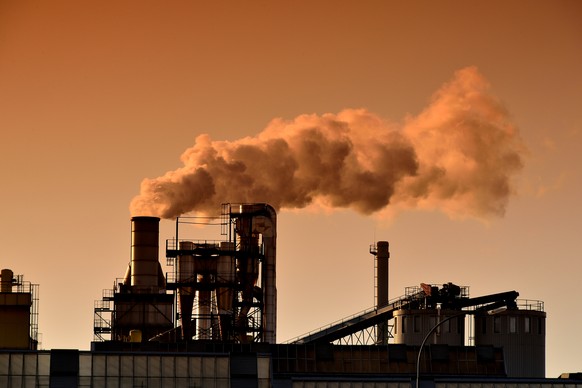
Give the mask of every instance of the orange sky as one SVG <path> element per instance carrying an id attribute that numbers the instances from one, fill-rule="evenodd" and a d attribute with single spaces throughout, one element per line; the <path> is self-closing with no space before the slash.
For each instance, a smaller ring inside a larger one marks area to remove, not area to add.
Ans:
<path id="1" fill-rule="evenodd" d="M 582 101 L 582 7 L 578 1 L 456 1 L 428 2 L 372 1 L 266 2 L 50 1 L 0 0 L 0 200 L 0 265 L 40 285 L 40 325 L 44 348 L 88 348 L 92 337 L 93 302 L 125 271 L 129 250 L 129 205 L 143 178 L 154 178 L 181 166 L 180 155 L 204 132 L 213 139 L 233 141 L 260 133 L 274 117 L 290 120 L 302 114 L 336 114 L 348 108 L 362 108 L 398 126 L 428 107 L 432 95 L 460 69 L 474 65 L 491 85 L 491 92 L 502 100 L 529 151 L 505 216 L 485 223 L 471 218 L 453 220 L 440 211 L 404 211 L 391 220 L 362 216 L 350 211 L 284 211 L 279 213 L 278 272 L 278 340 L 285 340 L 373 305 L 373 264 L 367 248 L 375 239 L 391 241 L 390 296 L 402 295 L 405 286 L 450 282 L 469 286 L 473 296 L 516 289 L 523 298 L 544 300 L 547 313 L 547 376 L 582 370 L 578 355 L 582 340 L 575 332 L 582 321 L 577 295 L 582 252 L 579 242 L 582 225 L 581 187 Z M 172 237 L 173 223 L 162 222 L 162 239 Z"/>

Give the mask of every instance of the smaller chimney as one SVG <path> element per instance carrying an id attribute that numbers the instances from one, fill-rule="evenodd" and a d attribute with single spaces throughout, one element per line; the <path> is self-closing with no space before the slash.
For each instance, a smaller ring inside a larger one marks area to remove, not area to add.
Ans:
<path id="1" fill-rule="evenodd" d="M 376 248 L 377 272 L 377 307 L 379 308 L 384 306 L 388 304 L 389 296 L 389 292 L 388 288 L 389 282 L 389 243 L 386 241 L 379 241 Z"/>
<path id="2" fill-rule="evenodd" d="M 371 246 L 370 253 L 374 254 L 376 262 L 376 308 L 378 309 L 388 305 L 389 299 L 389 292 L 388 288 L 389 282 L 389 243 L 386 241 L 379 241 L 375 246 Z M 380 322 L 377 327 L 377 344 L 387 344 L 389 335 L 387 322 Z"/>

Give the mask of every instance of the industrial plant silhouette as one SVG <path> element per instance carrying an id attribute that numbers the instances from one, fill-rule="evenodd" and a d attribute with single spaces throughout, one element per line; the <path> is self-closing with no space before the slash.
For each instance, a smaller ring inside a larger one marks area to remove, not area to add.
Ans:
<path id="1" fill-rule="evenodd" d="M 374 387 L 414 387 L 417 380 L 424 387 L 530 387 L 582 386 L 581 380 L 566 374 L 558 378 L 545 378 L 546 315 L 542 301 L 518 299 L 518 291 L 508 291 L 476 297 L 469 296 L 469 287 L 452 284 L 420 284 L 406 288 L 402 296 L 390 299 L 388 293 L 389 265 L 389 242 L 375 242 L 368 251 L 375 256 L 375 281 L 376 305 L 370 309 L 283 343 L 277 342 L 277 253 L 277 215 L 274 208 L 264 203 L 222 204 L 221 216 L 216 219 L 180 216 L 176 220 L 175 236 L 165 241 L 166 263 L 171 270 L 165 274 L 160 263 L 159 217 L 137 216 L 131 218 L 131 260 L 123 278 L 117 279 L 113 288 L 104 290 L 102 299 L 94 304 L 94 340 L 89 351 L 70 349 L 38 350 L 38 285 L 31 284 L 7 269 L 2 270 L 0 297 L 0 385 L 7 387 Z M 220 232 L 216 240 L 198 240 L 195 235 L 199 223 L 219 224 Z"/>

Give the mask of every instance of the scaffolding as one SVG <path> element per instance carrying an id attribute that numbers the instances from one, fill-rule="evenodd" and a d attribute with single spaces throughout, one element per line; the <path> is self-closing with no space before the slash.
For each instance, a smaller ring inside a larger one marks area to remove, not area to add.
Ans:
<path id="1" fill-rule="evenodd" d="M 102 299 L 94 301 L 94 334 L 93 341 L 100 342 L 108 340 L 111 340 L 112 327 L 111 323 L 113 310 L 112 309 L 112 303 L 114 299 L 114 295 L 115 289 L 104 289 L 102 292 Z"/>
<path id="2" fill-rule="evenodd" d="M 190 317 L 185 317 L 191 310 L 184 311 L 179 302 L 180 297 L 176 298 L 177 322 L 192 322 L 196 327 L 191 338 L 195 340 L 219 340 L 245 343 L 262 341 L 264 331 L 262 283 L 263 265 L 265 260 L 263 239 L 252 233 L 242 233 L 243 229 L 251 230 L 252 217 L 257 214 L 243 210 L 244 204 L 223 204 L 220 217 L 181 216 L 177 218 L 175 237 L 166 241 L 166 264 L 174 269 L 166 275 L 166 285 L 169 290 L 174 290 L 178 293 L 190 293 L 195 296 Z M 204 240 L 182 237 L 193 232 L 186 229 L 188 225 L 199 226 L 220 226 L 220 235 L 225 236 L 224 240 Z M 193 275 L 186 278 L 180 272 L 178 260 L 182 257 L 192 257 L 196 262 L 198 267 Z M 218 260 L 223 261 L 222 270 L 216 268 Z"/>

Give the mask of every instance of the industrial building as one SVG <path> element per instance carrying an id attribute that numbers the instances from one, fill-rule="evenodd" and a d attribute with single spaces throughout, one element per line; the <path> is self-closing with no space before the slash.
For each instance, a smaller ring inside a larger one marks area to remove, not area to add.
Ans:
<path id="1" fill-rule="evenodd" d="M 23 275 L 14 275 L 13 271 L 9 269 L 2 269 L 0 275 L 0 350 L 5 349 L 20 349 L 33 350 L 37 349 L 38 343 L 38 285 L 25 281 Z"/>
<path id="2" fill-rule="evenodd" d="M 0 348 L 0 386 L 13 387 L 368 387 L 408 388 L 418 383 L 424 387 L 570 387 L 582 385 L 574 375 L 551 379 L 545 378 L 545 341 L 546 319 L 543 302 L 519 299 L 516 290 L 471 298 L 468 287 L 452 283 L 409 286 L 402 296 L 390 299 L 388 294 L 389 244 L 385 241 L 376 242 L 370 249 L 376 264 L 376 304 L 373 308 L 284 343 L 278 343 L 276 335 L 277 311 L 276 269 L 277 215 L 271 205 L 260 204 L 224 204 L 219 219 L 184 217 L 176 219 L 175 235 L 165 241 L 166 265 L 173 270 L 164 273 L 160 261 L 159 217 L 132 217 L 131 222 L 131 255 L 125 275 L 95 303 L 94 336 L 90 351 L 68 350 L 37 351 L 30 333 L 27 348 L 23 339 Z M 199 223 L 215 223 L 221 228 L 218 240 L 199 240 L 190 234 Z M 8 320 L 3 329 L 22 333 L 32 325 L 23 319 L 18 321 Z M 15 297 L 5 297 L 2 312 L 11 310 Z M 10 292 L 5 284 L 20 283 L 6 280 L 2 271 L 2 297 Z M 18 305 L 21 313 L 29 304 L 32 297 Z"/>

